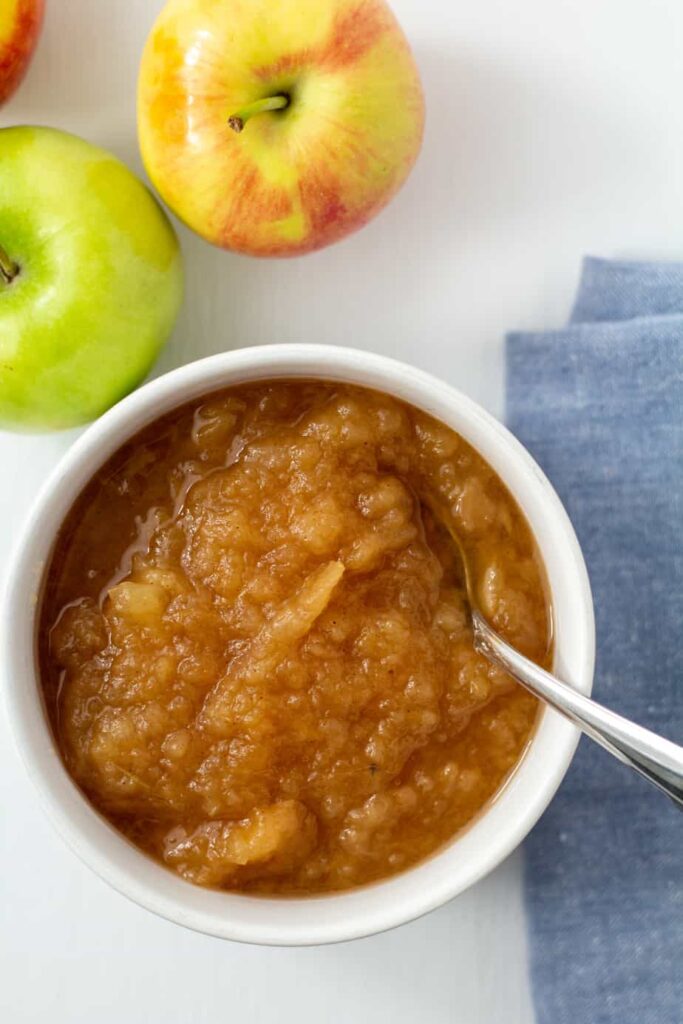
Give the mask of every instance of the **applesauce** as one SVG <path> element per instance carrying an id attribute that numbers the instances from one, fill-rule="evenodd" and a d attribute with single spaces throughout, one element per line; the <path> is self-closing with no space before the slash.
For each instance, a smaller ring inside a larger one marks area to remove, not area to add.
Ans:
<path id="1" fill-rule="evenodd" d="M 447 528 L 457 531 L 476 566 L 482 607 L 504 637 L 541 664 L 549 658 L 551 628 L 543 569 L 525 518 L 495 472 L 459 435 L 420 411 L 382 393 L 336 383 L 271 381 L 213 393 L 156 421 L 120 449 L 90 481 L 66 519 L 47 570 L 39 640 L 42 681 L 57 743 L 67 769 L 94 806 L 136 845 L 195 884 L 265 894 L 307 894 L 346 889 L 399 872 L 432 853 L 463 829 L 493 797 L 525 751 L 538 711 L 534 698 L 474 651 L 460 566 Z"/>

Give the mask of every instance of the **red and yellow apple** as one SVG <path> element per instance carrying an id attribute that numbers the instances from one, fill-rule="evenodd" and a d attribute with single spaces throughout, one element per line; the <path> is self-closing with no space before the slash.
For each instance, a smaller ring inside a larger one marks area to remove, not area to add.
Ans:
<path id="1" fill-rule="evenodd" d="M 191 228 L 218 246 L 260 256 L 285 256 L 305 253 L 341 239 L 368 221 L 390 200 L 409 174 L 421 144 L 425 108 L 419 76 L 405 36 L 385 0 L 170 0 L 157 20 L 144 51 L 139 79 L 138 118 L 141 152 L 150 178 L 171 209 Z"/>
<path id="2" fill-rule="evenodd" d="M 42 22 L 44 9 L 44 0 L 0 0 L 0 104 L 11 96 L 24 76 L 35 47 Z"/>

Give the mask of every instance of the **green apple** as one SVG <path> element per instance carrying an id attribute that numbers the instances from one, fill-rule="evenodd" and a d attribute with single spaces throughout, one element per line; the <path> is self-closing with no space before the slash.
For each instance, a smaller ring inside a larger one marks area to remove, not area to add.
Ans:
<path id="1" fill-rule="evenodd" d="M 182 266 L 178 242 L 171 224 L 145 186 L 114 156 L 72 135 L 45 127 L 0 128 L 0 427 L 27 430 L 59 429 L 77 425 L 95 418 L 143 380 L 172 329 L 182 299 Z"/>

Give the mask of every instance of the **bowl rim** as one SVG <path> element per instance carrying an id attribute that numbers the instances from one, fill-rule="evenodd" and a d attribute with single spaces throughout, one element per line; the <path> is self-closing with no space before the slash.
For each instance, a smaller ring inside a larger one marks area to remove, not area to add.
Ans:
<path id="1" fill-rule="evenodd" d="M 336 942 L 378 933 L 416 918 L 447 902 L 491 871 L 524 839 L 554 795 L 571 761 L 579 736 L 578 730 L 559 715 L 545 708 L 524 757 L 491 803 L 465 831 L 426 860 L 391 878 L 345 892 L 299 898 L 255 897 L 194 887 L 141 853 L 93 809 L 67 773 L 58 754 L 46 716 L 36 665 L 36 622 L 42 578 L 58 530 L 77 495 L 110 454 L 145 425 L 182 404 L 227 386 L 272 378 L 337 380 L 381 390 L 407 401 L 457 430 L 494 467 L 521 507 L 536 538 L 546 568 L 554 615 L 556 673 L 587 695 L 591 693 L 595 653 L 595 627 L 589 579 L 576 535 L 560 499 L 531 455 L 507 429 L 473 400 L 431 374 L 388 357 L 347 347 L 281 344 L 231 350 L 190 363 L 152 380 L 120 402 L 83 432 L 57 464 L 38 494 L 15 551 L 7 580 L 0 624 L 1 669 L 7 711 L 18 750 L 50 821 L 82 861 L 122 894 L 164 918 L 216 937 L 267 945 L 309 945 Z"/>

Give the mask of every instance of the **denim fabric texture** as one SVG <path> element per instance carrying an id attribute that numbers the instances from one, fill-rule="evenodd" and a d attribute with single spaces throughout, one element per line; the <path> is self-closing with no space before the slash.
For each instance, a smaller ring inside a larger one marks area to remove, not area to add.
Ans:
<path id="1" fill-rule="evenodd" d="M 507 340 L 507 424 L 539 462 L 564 501 L 584 551 L 594 595 L 597 631 L 596 700 L 683 744 L 683 266 L 586 259 L 576 303 L 566 330 L 511 334 Z M 525 888 L 534 1000 L 539 1024 L 681 1024 L 683 1020 L 683 815 L 667 798 L 584 737 L 559 793 L 525 843 Z"/>

